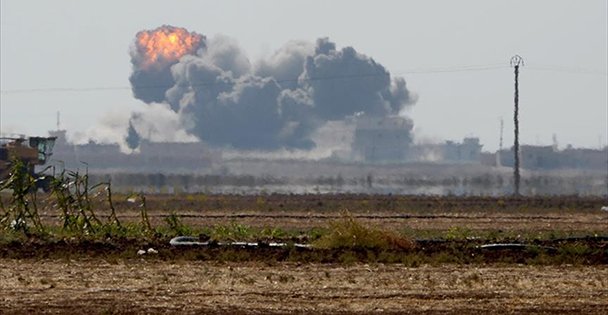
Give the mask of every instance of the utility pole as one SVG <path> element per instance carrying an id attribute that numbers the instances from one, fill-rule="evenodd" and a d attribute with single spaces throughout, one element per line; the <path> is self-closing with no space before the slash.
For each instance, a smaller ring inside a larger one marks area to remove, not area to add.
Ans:
<path id="1" fill-rule="evenodd" d="M 519 121 L 518 117 L 519 111 L 519 92 L 518 83 L 519 71 L 519 67 L 524 65 L 523 57 L 516 55 L 511 58 L 510 63 L 514 70 L 515 79 L 514 84 L 515 89 L 514 96 L 514 179 L 515 189 L 514 193 L 516 196 L 520 195 L 520 170 L 519 147 Z"/>

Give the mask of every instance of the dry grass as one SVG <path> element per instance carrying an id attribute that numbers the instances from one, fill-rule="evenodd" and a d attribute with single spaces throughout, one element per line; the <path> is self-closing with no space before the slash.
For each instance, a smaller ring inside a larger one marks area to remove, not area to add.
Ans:
<path id="1" fill-rule="evenodd" d="M 343 248 L 354 248 L 384 250 L 394 250 L 411 249 L 415 246 L 414 242 L 392 231 L 364 225 L 356 219 L 348 211 L 342 213 L 343 218 L 329 222 L 329 232 L 316 241 L 314 245 L 320 248 L 336 249 Z"/>

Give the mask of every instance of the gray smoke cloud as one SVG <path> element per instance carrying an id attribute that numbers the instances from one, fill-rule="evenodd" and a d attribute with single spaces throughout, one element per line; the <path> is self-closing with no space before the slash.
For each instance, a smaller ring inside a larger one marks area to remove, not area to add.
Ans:
<path id="1" fill-rule="evenodd" d="M 403 78 L 392 76 L 380 63 L 350 47 L 339 48 L 327 38 L 322 38 L 313 43 L 298 41 L 288 42 L 271 56 L 252 64 L 234 39 L 221 35 L 210 39 L 200 36 L 201 40 L 197 47 L 180 58 L 169 62 L 162 60 L 153 66 L 141 61 L 144 51 L 136 44 L 132 50 L 133 73 L 130 78 L 135 97 L 147 103 L 164 103 L 177 115 L 181 128 L 189 134 L 214 146 L 241 149 L 272 150 L 281 148 L 294 149 L 310 149 L 316 146 L 312 136 L 315 131 L 329 121 L 341 120 L 354 115 L 366 115 L 376 117 L 396 115 L 404 108 L 415 102 Z M 140 125 L 142 116 L 138 115 L 132 118 Z"/>

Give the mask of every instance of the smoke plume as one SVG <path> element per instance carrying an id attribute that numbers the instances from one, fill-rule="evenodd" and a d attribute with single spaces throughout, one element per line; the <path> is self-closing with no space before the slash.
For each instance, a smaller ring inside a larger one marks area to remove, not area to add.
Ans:
<path id="1" fill-rule="evenodd" d="M 177 63 L 182 56 L 188 54 L 194 54 L 205 49 L 205 37 L 195 33 L 191 33 L 184 29 L 171 26 L 163 26 L 154 30 L 146 31 L 141 31 L 136 34 L 136 39 L 135 44 L 131 51 L 131 61 L 133 65 L 133 72 L 130 78 L 133 92 L 135 97 L 147 103 L 156 102 L 163 102 L 165 98 L 164 95 L 166 90 L 173 85 L 173 80 L 170 69 L 173 64 Z"/>
<path id="2" fill-rule="evenodd" d="M 330 121 L 342 120 L 353 115 L 381 117 L 399 114 L 401 110 L 415 102 L 409 91 L 403 78 L 392 76 L 382 65 L 351 47 L 338 48 L 327 38 L 320 38 L 314 43 L 298 41 L 288 42 L 271 56 L 252 64 L 235 40 L 225 36 L 216 36 L 210 39 L 196 33 L 170 26 L 163 26 L 154 30 L 138 32 L 131 54 L 133 70 L 130 80 L 135 97 L 147 103 L 163 103 L 174 113 L 178 122 L 177 129 L 215 146 L 242 149 L 311 149 L 316 145 L 311 137 L 316 129 Z M 142 129 L 144 115 L 136 114 L 131 117 L 129 132 L 134 140 L 133 132 Z"/>

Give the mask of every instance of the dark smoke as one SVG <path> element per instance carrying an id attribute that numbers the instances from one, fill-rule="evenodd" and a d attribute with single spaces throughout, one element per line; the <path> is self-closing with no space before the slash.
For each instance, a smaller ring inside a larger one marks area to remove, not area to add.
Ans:
<path id="1" fill-rule="evenodd" d="M 139 135 L 133 126 L 132 122 L 129 122 L 129 126 L 127 135 L 125 139 L 127 145 L 129 149 L 133 150 L 137 148 L 139 146 L 140 142 L 140 137 Z"/>
<path id="2" fill-rule="evenodd" d="M 303 42 L 289 42 L 272 56 L 253 65 L 233 39 L 222 36 L 218 36 L 209 40 L 205 39 L 197 53 L 184 56 L 178 61 L 151 68 L 141 67 L 138 61 L 138 51 L 135 47 L 132 53 L 133 73 L 130 79 L 133 86 L 134 96 L 147 103 L 156 102 L 167 103 L 178 116 L 185 131 L 214 146 L 228 146 L 240 149 L 268 149 L 289 148 L 312 149 L 315 145 L 310 135 L 329 120 L 342 120 L 353 115 L 364 115 L 381 117 L 398 114 L 405 107 L 414 103 L 403 78 L 393 78 L 383 66 L 351 47 L 337 49 L 335 44 L 326 38 L 321 38 L 314 44 Z"/>
<path id="3" fill-rule="evenodd" d="M 140 69 L 135 69 L 128 80 L 131 82 L 133 92 L 135 97 L 147 103 L 158 102 L 164 102 L 166 90 L 171 87 L 174 81 L 169 68 L 168 67 L 163 69 L 157 69 L 145 71 Z"/>
<path id="4" fill-rule="evenodd" d="M 384 116 L 392 114 L 397 114 L 402 107 L 409 102 L 409 93 L 400 95 L 391 91 L 391 78 L 387 70 L 372 59 L 358 53 L 351 47 L 346 47 L 341 50 L 336 50 L 334 43 L 325 38 L 317 40 L 315 55 L 307 57 L 301 82 L 305 89 L 310 91 L 317 115 L 326 120 L 339 120 L 349 115 L 360 112 L 373 116 Z M 394 102 L 396 106 L 390 106 Z"/>

